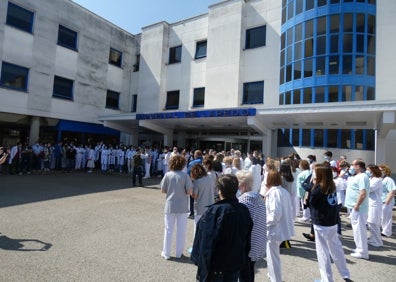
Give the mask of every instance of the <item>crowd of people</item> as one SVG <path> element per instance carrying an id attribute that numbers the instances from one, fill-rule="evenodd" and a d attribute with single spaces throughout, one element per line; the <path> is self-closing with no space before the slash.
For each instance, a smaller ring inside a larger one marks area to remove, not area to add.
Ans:
<path id="1" fill-rule="evenodd" d="M 291 248 L 290 239 L 295 235 L 294 222 L 311 222 L 311 231 L 302 235 L 315 243 L 321 281 L 334 281 L 331 269 L 331 260 L 335 263 L 341 277 L 346 281 L 351 281 L 343 248 L 340 215 L 341 209 L 345 209 L 350 220 L 356 247 L 350 255 L 357 259 L 369 259 L 368 244 L 377 248 L 383 246 L 382 237 L 390 237 L 392 233 L 392 215 L 396 188 L 389 166 L 385 164 L 374 164 L 366 165 L 362 159 L 355 159 L 349 163 L 345 155 L 334 161 L 332 151 L 325 152 L 323 164 L 316 162 L 316 156 L 310 154 L 305 160 L 294 154 L 278 159 L 265 158 L 256 151 L 243 158 L 241 152 L 234 150 L 218 153 L 211 150 L 205 152 L 197 150 L 191 154 L 182 153 L 175 147 L 169 155 L 169 171 L 165 170 L 160 186 L 162 192 L 166 194 L 164 243 L 161 255 L 166 259 L 171 258 L 171 244 L 173 231 L 176 224 L 176 258 L 180 258 L 185 248 L 187 218 L 194 218 L 194 236 L 191 259 L 198 267 L 196 276 L 198 281 L 254 281 L 255 262 L 264 257 L 267 261 L 269 281 L 282 281 L 280 248 Z"/>
<path id="2" fill-rule="evenodd" d="M 315 242 L 321 281 L 334 281 L 330 266 L 333 260 L 342 278 L 351 282 L 342 245 L 342 232 L 340 214 L 342 208 L 346 209 L 351 224 L 356 249 L 349 255 L 358 259 L 369 259 L 368 244 L 377 248 L 383 246 L 382 237 L 390 237 L 392 233 L 392 217 L 396 187 L 395 182 L 391 177 L 391 168 L 385 164 L 367 164 L 361 159 L 355 159 L 349 163 L 345 155 L 334 161 L 332 151 L 324 152 L 324 163 L 317 163 L 315 155 L 308 155 L 305 160 L 295 153 L 285 157 L 274 159 L 268 158 L 256 151 L 244 155 L 238 150 L 217 152 L 211 149 L 190 151 L 176 147 L 159 148 L 146 146 L 106 145 L 99 141 L 95 146 L 61 142 L 54 144 L 37 142 L 32 147 L 18 143 L 9 148 L 0 147 L 0 166 L 7 165 L 9 174 L 27 174 L 38 171 L 85 171 L 89 173 L 96 169 L 103 172 L 110 171 L 132 174 L 133 186 L 138 178 L 141 187 L 144 179 L 154 176 L 162 177 L 160 188 L 166 196 L 164 223 L 164 237 L 162 257 L 170 260 L 173 232 L 176 225 L 176 259 L 184 255 L 188 217 L 194 220 L 194 242 L 190 249 L 192 261 L 198 266 L 197 281 L 254 281 L 255 262 L 266 257 L 269 279 L 274 282 L 282 281 L 280 248 L 291 248 L 290 240 L 295 234 L 294 221 L 311 222 L 310 232 L 302 234 L 306 239 Z"/>

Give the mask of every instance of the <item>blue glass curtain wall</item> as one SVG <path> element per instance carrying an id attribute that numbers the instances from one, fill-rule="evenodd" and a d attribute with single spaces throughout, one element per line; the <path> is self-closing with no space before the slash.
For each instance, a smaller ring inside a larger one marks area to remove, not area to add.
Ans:
<path id="1" fill-rule="evenodd" d="M 281 53 L 279 101 L 279 105 L 292 104 L 319 103 L 375 100 L 375 28 L 376 4 L 374 0 L 307 0 L 283 0 L 281 40 Z"/>

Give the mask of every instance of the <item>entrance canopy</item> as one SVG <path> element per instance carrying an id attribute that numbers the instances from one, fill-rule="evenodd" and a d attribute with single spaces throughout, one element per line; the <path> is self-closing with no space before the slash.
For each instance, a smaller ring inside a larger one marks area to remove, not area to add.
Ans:
<path id="1" fill-rule="evenodd" d="M 213 109 L 194 111 L 182 111 L 151 113 L 126 114 L 110 116 L 102 116 L 98 118 L 108 126 L 118 129 L 122 127 L 131 133 L 140 128 L 146 128 L 164 134 L 169 134 L 175 131 L 214 131 L 220 133 L 226 131 L 233 131 L 238 130 L 255 132 L 265 136 L 267 131 L 283 128 L 347 129 L 372 129 L 377 130 L 379 136 L 385 137 L 389 131 L 396 128 L 396 101 L 363 101 L 361 102 L 352 102 L 317 104 L 296 105 L 273 107 L 247 108 Z"/>

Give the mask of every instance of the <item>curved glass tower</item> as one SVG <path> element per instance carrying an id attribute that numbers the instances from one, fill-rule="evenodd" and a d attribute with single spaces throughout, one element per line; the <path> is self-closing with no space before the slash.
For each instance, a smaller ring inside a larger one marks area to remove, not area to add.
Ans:
<path id="1" fill-rule="evenodd" d="M 375 100 L 375 42 L 376 0 L 282 0 L 281 54 L 279 98 L 279 105 L 285 105 Z M 342 144 L 332 144 L 336 147 L 343 147 Z M 329 144 L 320 144 L 324 147 Z M 305 144 L 311 146 L 316 144 Z"/>

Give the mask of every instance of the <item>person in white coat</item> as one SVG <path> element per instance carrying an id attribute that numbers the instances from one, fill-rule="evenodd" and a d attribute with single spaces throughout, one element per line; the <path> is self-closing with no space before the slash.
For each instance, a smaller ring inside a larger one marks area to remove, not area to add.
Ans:
<path id="1" fill-rule="evenodd" d="M 103 171 L 107 171 L 108 167 L 108 157 L 110 152 L 109 151 L 106 146 L 104 146 L 101 151 L 101 170 Z"/>
<path id="2" fill-rule="evenodd" d="M 260 192 L 261 185 L 262 179 L 261 173 L 262 169 L 261 165 L 259 163 L 259 159 L 254 157 L 252 159 L 252 164 L 249 168 L 248 171 L 251 172 L 253 179 L 252 191 L 258 193 Z"/>
<path id="3" fill-rule="evenodd" d="M 382 235 L 389 237 L 392 235 L 393 209 L 395 203 L 394 196 L 395 196 L 396 188 L 395 181 L 391 177 L 391 170 L 388 165 L 384 164 L 380 164 L 379 166 L 382 176 L 383 180 L 382 181 L 383 185 L 382 198 L 382 217 L 381 221 Z"/>
<path id="4" fill-rule="evenodd" d="M 381 238 L 381 232 L 380 228 L 381 222 L 382 200 L 381 201 L 383 187 L 382 183 L 381 172 L 378 166 L 372 164 L 367 166 L 366 173 L 369 177 L 370 181 L 369 198 L 369 202 L 368 217 L 367 222 L 370 232 L 370 239 L 368 240 L 368 244 L 375 247 L 380 247 L 384 245 Z"/>
<path id="5" fill-rule="evenodd" d="M 291 198 L 289 192 L 282 187 L 282 179 L 280 173 L 275 170 L 269 170 L 267 178 L 267 190 L 265 194 L 265 198 L 267 222 L 267 245 L 266 252 L 267 254 L 268 276 L 271 282 L 276 282 L 283 281 L 282 279 L 280 255 L 280 245 L 283 241 L 290 240 L 295 234 L 294 225 L 292 219 L 293 219 Z"/>
<path id="6" fill-rule="evenodd" d="M 89 146 L 87 150 L 88 150 L 87 163 L 88 173 L 90 173 L 92 172 L 94 167 L 95 167 L 95 160 L 96 154 L 95 150 L 90 147 L 92 146 Z"/>

